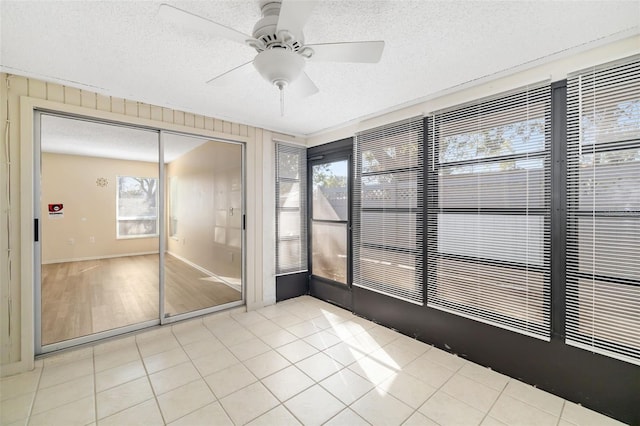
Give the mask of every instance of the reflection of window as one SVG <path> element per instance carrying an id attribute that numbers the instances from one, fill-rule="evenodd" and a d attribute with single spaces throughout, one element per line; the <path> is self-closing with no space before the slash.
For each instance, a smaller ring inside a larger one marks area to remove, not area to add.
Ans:
<path id="1" fill-rule="evenodd" d="M 393 124 L 358 134 L 355 143 L 354 226 L 353 242 L 354 254 L 354 285 L 362 287 L 416 303 L 422 304 L 424 299 L 422 258 L 423 244 L 423 118 Z"/>
<path id="2" fill-rule="evenodd" d="M 545 85 L 437 113 L 429 121 L 427 156 L 427 211 L 427 297 L 428 305 L 520 332 L 548 339 L 550 328 L 550 87 Z"/>
<path id="3" fill-rule="evenodd" d="M 157 178 L 153 178 L 126 176 L 117 176 L 117 238 L 124 238 L 158 236 L 158 214 L 157 210 L 158 198 L 157 186 L 158 181 Z"/>
<path id="4" fill-rule="evenodd" d="M 583 71 L 569 77 L 567 88 L 567 198 L 566 337 L 568 343 L 640 364 L 640 55 L 628 60 Z"/>
<path id="5" fill-rule="evenodd" d="M 178 229 L 178 178 L 175 176 L 170 176 L 169 179 L 169 195 L 168 199 L 169 213 L 169 236 L 177 239 Z"/>
<path id="6" fill-rule="evenodd" d="M 306 205 L 306 149 L 278 143 L 276 149 L 276 273 L 280 274 L 307 271 Z"/>

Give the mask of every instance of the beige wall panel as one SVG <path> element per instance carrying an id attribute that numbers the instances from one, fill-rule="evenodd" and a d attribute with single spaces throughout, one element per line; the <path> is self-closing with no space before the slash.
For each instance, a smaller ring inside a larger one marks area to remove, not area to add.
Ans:
<path id="1" fill-rule="evenodd" d="M 6 273 L 0 279 L 0 283 L 5 289 L 4 294 L 11 297 L 11 321 L 4 322 L 2 329 L 7 331 L 7 340 L 2 341 L 3 349 L 1 359 L 3 363 L 19 361 L 21 357 L 21 320 L 17 315 L 20 311 L 22 290 L 21 286 L 20 253 L 22 241 L 20 230 L 20 211 L 19 207 L 22 200 L 20 191 L 12 190 L 15 185 L 19 188 L 20 178 L 20 96 L 28 96 L 29 82 L 25 77 L 11 75 L 9 79 L 9 89 L 6 95 L 6 103 L 8 108 L 9 132 L 8 145 L 11 164 L 10 171 L 10 181 L 12 185 L 10 197 L 11 203 L 11 209 L 7 212 L 3 209 L 3 219 L 6 219 L 8 213 L 13 228 L 10 233 L 4 232 L 0 233 L 5 241 L 5 245 L 12 250 L 8 260 L 6 254 L 0 257 L 4 265 L 3 269 Z M 3 204 L 6 201 L 6 185 L 5 181 L 7 170 L 4 164 L 2 177 Z M 8 308 L 9 300 L 3 298 L 2 309 Z M 6 89 L 5 78 L 2 78 L 2 86 Z M 5 132 L 1 136 L 4 141 Z M 9 279 L 9 265 L 11 270 Z M 4 121 L 7 116 L 5 111 Z"/>
<path id="2" fill-rule="evenodd" d="M 240 135 L 240 125 L 236 123 L 230 123 L 232 124 L 231 129 L 231 134 L 236 135 Z"/>
<path id="3" fill-rule="evenodd" d="M 47 99 L 53 101 L 57 102 L 64 103 L 64 87 L 58 84 L 52 83 L 47 83 Z"/>
<path id="4" fill-rule="evenodd" d="M 210 117 L 205 117 L 204 124 L 204 128 L 207 130 L 213 131 L 214 129 L 214 119 Z"/>
<path id="5" fill-rule="evenodd" d="M 37 80 L 29 80 L 29 96 L 44 99 L 46 99 L 47 95 L 47 86 L 45 82 Z"/>
<path id="6" fill-rule="evenodd" d="M 81 106 L 94 109 L 96 108 L 96 94 L 92 92 L 84 90 L 82 90 L 81 93 Z"/>
<path id="7" fill-rule="evenodd" d="M 218 119 L 214 119 L 214 131 L 219 132 L 223 132 L 224 130 L 223 121 Z"/>
<path id="8" fill-rule="evenodd" d="M 162 108 L 162 121 L 168 123 L 174 123 L 174 110 L 167 108 Z"/>
<path id="9" fill-rule="evenodd" d="M 64 102 L 70 105 L 81 106 L 81 91 L 80 89 L 64 86 Z"/>
<path id="10" fill-rule="evenodd" d="M 138 102 L 127 100 L 125 102 L 125 114 L 129 116 L 135 117 L 139 117 L 138 106 Z"/>
<path id="11" fill-rule="evenodd" d="M 248 126 L 246 125 L 241 124 L 239 127 L 239 135 L 242 136 L 248 136 Z"/>
<path id="12" fill-rule="evenodd" d="M 205 127 L 205 117 L 204 117 L 201 115 L 195 115 L 194 118 L 194 127 L 198 129 L 204 129 Z"/>
<path id="13" fill-rule="evenodd" d="M 139 103 L 138 108 L 138 116 L 141 118 L 150 119 L 151 117 L 151 108 L 149 104 L 141 103 Z"/>
<path id="14" fill-rule="evenodd" d="M 41 200 L 42 234 L 42 263 L 57 263 L 65 261 L 118 256 L 142 253 L 158 252 L 158 238 L 117 239 L 116 230 L 116 204 L 117 176 L 158 177 L 158 165 L 155 163 L 47 153 L 42 153 L 42 196 Z M 48 218 L 48 203 L 64 203 L 64 217 L 52 219 Z M 109 181 L 106 187 L 96 186 L 97 178 L 105 178 Z"/>
<path id="15" fill-rule="evenodd" d="M 125 114 L 125 100 L 121 98 L 119 98 L 111 97 L 111 112 L 113 112 L 119 114 Z"/>
<path id="16" fill-rule="evenodd" d="M 232 131 L 232 123 L 227 121 L 223 121 L 223 132 L 229 134 L 233 134 Z"/>
<path id="17" fill-rule="evenodd" d="M 9 297 L 10 291 L 8 267 L 8 260 L 6 256 L 1 256 L 0 261 L 0 324 L 9 324 Z M 0 177 L 3 183 L 0 187 L 0 223 L 7 223 L 9 214 L 7 207 L 7 188 L 4 183 L 7 175 L 8 165 L 5 149 L 0 149 Z M 5 364 L 9 362 L 9 353 L 11 346 L 9 342 L 9 338 L 8 327 L 0 327 L 0 365 Z M 8 102 L 4 101 L 0 103 L 0 134 L 4 145 L 5 141 L 4 137 L 6 129 L 9 124 L 6 119 Z M 0 82 L 0 99 L 4 100 L 7 99 L 6 74 L 0 74 L 2 78 Z M 0 253 L 8 253 L 9 243 L 6 233 L 4 231 L 0 237 Z"/>
<path id="18" fill-rule="evenodd" d="M 184 125 L 188 127 L 196 127 L 195 122 L 195 118 L 194 114 L 189 113 L 185 113 L 184 116 Z"/>
<path id="19" fill-rule="evenodd" d="M 173 116 L 173 123 L 183 125 L 185 125 L 185 116 L 184 112 L 180 111 L 175 111 L 174 109 Z"/>
<path id="20" fill-rule="evenodd" d="M 158 106 L 151 106 L 151 120 L 160 122 L 163 121 L 163 108 Z"/>
<path id="21" fill-rule="evenodd" d="M 111 111 L 111 99 L 109 96 L 105 96 L 97 93 L 96 98 L 96 105 L 95 109 L 99 110 L 100 111 Z"/>

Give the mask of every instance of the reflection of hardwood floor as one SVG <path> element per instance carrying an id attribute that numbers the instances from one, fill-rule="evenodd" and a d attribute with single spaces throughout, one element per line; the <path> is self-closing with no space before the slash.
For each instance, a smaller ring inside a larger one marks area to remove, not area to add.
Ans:
<path id="1" fill-rule="evenodd" d="M 42 265 L 42 344 L 48 344 L 158 318 L 158 255 L 142 255 L 105 259 Z M 240 300 L 241 293 L 222 283 L 203 279 L 207 275 L 168 254 L 165 258 L 165 287 L 166 301 L 165 310 L 170 316 Z"/>

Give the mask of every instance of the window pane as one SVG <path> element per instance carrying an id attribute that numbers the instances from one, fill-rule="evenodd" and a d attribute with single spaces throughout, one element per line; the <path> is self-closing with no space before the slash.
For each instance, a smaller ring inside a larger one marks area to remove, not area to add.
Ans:
<path id="1" fill-rule="evenodd" d="M 288 182 L 284 181 L 279 183 L 279 207 L 292 208 L 300 207 L 300 182 Z"/>
<path id="2" fill-rule="evenodd" d="M 364 176 L 361 179 L 362 191 L 362 208 L 416 208 L 418 204 L 418 171 L 414 170 L 369 176 Z"/>
<path id="3" fill-rule="evenodd" d="M 277 171 L 275 184 L 276 188 L 276 274 L 280 274 L 305 271 L 307 270 L 307 199 L 307 176 L 306 149 L 302 147 L 298 147 L 285 144 L 277 143 L 275 147 L 275 158 Z"/>
<path id="4" fill-rule="evenodd" d="M 594 154 L 588 154 L 588 149 L 584 151 L 580 161 L 579 175 L 580 185 L 579 197 L 580 209 L 589 210 L 593 208 L 597 211 L 640 211 L 640 148 L 626 150 L 612 151 Z"/>
<path id="5" fill-rule="evenodd" d="M 605 217 L 595 218 L 578 218 L 577 227 L 578 244 L 577 248 L 578 258 L 578 271 L 584 273 L 636 280 L 640 277 L 640 218 L 609 218 Z M 572 237 L 569 241 L 569 251 L 575 248 Z"/>
<path id="6" fill-rule="evenodd" d="M 437 224 L 439 230 L 438 235 L 438 252 L 481 259 L 485 259 L 522 264 L 544 265 L 544 217 L 527 215 L 492 215 L 462 214 L 439 214 Z"/>
<path id="7" fill-rule="evenodd" d="M 294 211 L 280 211 L 278 219 L 279 221 L 279 238 L 284 238 L 296 236 L 300 236 L 301 232 L 300 221 L 300 210 Z"/>
<path id="8" fill-rule="evenodd" d="M 299 168 L 301 153 L 297 153 L 285 152 L 282 151 L 278 153 L 278 172 L 280 178 L 293 179 L 300 180 L 300 166 Z"/>
<path id="9" fill-rule="evenodd" d="M 371 212 L 363 211 L 361 214 L 361 242 L 363 246 L 370 245 L 384 246 L 390 249 L 397 248 L 412 250 L 417 249 L 416 226 L 416 213 L 400 212 Z"/>
<path id="10" fill-rule="evenodd" d="M 342 223 L 322 223 L 314 222 L 312 225 L 312 272 L 314 275 L 330 279 L 345 284 L 347 283 L 347 225 Z"/>
<path id="11" fill-rule="evenodd" d="M 157 214 L 158 192 L 157 178 L 128 176 L 120 176 L 117 178 L 118 184 L 117 205 L 118 219 L 118 237 L 144 236 L 149 235 L 157 235 Z"/>
<path id="12" fill-rule="evenodd" d="M 541 325 L 545 324 L 546 299 L 544 295 L 544 273 L 505 266 L 483 264 L 479 262 L 445 258 L 439 258 L 436 267 L 438 281 L 444 285 L 431 287 L 428 295 L 430 300 L 442 306 L 477 315 L 492 320 L 515 326 L 519 323 L 528 321 Z"/>
<path id="13" fill-rule="evenodd" d="M 439 206 L 443 208 L 501 208 L 505 209 L 520 208 L 543 208 L 545 201 L 545 186 L 544 159 L 525 159 L 494 162 L 486 162 L 461 166 L 443 167 L 439 174 Z"/>
<path id="14" fill-rule="evenodd" d="M 359 269 L 361 284 L 369 285 L 376 284 L 375 288 L 382 291 L 387 290 L 391 293 L 399 296 L 414 299 L 414 294 L 421 291 L 420 287 L 422 286 L 421 280 L 417 280 L 416 269 L 416 255 L 407 253 L 393 252 L 388 250 L 371 248 L 360 248 Z"/>
<path id="15" fill-rule="evenodd" d="M 440 129 L 441 135 L 439 156 L 441 163 L 462 161 L 540 151 L 544 149 L 545 143 L 545 130 L 544 107 L 536 112 L 542 116 L 508 123 L 520 112 L 520 117 L 525 117 L 532 112 L 527 110 L 528 106 L 523 105 L 505 111 L 489 113 L 480 120 L 483 111 L 472 112 L 470 117 L 456 118 L 442 124 Z"/>
<path id="16" fill-rule="evenodd" d="M 348 160 L 343 160 L 329 163 L 325 163 L 313 166 L 313 219 L 346 221 L 348 217 Z"/>
<path id="17" fill-rule="evenodd" d="M 118 236 L 134 236 L 157 235 L 157 220 L 154 219 L 150 220 L 118 220 Z"/>

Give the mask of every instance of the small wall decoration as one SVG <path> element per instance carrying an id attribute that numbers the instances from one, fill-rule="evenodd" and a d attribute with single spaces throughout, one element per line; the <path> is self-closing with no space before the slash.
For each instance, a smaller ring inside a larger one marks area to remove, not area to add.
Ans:
<path id="1" fill-rule="evenodd" d="M 48 204 L 48 215 L 50 219 L 62 219 L 64 216 L 63 203 L 54 203 L 56 204 L 51 203 L 53 204 Z"/>
<path id="2" fill-rule="evenodd" d="M 108 184 L 109 183 L 107 179 L 101 177 L 96 180 L 96 185 L 99 187 L 106 187 Z"/>

